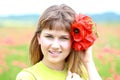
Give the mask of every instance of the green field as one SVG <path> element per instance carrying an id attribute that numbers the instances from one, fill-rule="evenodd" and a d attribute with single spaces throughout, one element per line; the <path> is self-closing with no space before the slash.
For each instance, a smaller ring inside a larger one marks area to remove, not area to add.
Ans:
<path id="1" fill-rule="evenodd" d="M 35 29 L 35 27 L 27 25 L 27 27 L 26 27 L 22 25 L 17 25 L 20 27 L 15 27 L 10 26 L 10 28 L 7 24 L 7 27 L 0 27 L 0 80 L 15 80 L 15 78 L 18 72 L 24 68 L 28 67 L 30 65 L 29 58 L 29 51 L 28 53 L 29 45 L 30 41 L 34 33 Z M 97 25 L 97 29 L 98 31 L 99 37 L 95 43 L 95 44 L 93 47 L 93 54 L 96 65 L 98 70 L 100 74 L 103 79 L 104 80 L 120 80 L 120 25 L 118 24 L 112 24 L 106 23 L 108 24 L 102 24 L 102 23 Z"/>

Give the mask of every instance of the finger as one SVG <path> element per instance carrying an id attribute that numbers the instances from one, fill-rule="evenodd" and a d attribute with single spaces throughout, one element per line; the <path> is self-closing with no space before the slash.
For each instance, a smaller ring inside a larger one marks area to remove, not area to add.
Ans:
<path id="1" fill-rule="evenodd" d="M 68 75 L 72 75 L 71 71 L 68 71 Z"/>
<path id="2" fill-rule="evenodd" d="M 68 75 L 66 79 L 67 80 L 72 80 L 72 73 L 69 71 L 68 70 Z"/>
<path id="3" fill-rule="evenodd" d="M 86 50 L 88 51 L 92 51 L 92 46 L 91 46 Z"/>
<path id="4" fill-rule="evenodd" d="M 82 80 L 78 74 L 74 73 L 72 74 L 73 76 L 73 80 Z"/>
<path id="5" fill-rule="evenodd" d="M 78 74 L 74 73 L 73 72 L 73 77 L 80 77 Z"/>

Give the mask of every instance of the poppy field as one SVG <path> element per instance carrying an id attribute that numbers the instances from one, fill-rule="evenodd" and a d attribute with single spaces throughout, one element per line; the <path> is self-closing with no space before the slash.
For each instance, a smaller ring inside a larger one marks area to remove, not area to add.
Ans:
<path id="1" fill-rule="evenodd" d="M 30 66 L 29 57 L 29 46 L 30 42 L 35 30 L 35 28 L 34 26 L 30 26 L 24 27 L 23 25 L 19 25 L 19 27 L 8 27 L 10 26 L 4 27 L 0 27 L 0 80 L 15 80 L 16 76 L 22 69 L 27 67 Z M 93 56 L 97 69 L 101 76 L 103 80 L 120 80 L 120 24 L 105 23 L 105 24 L 100 23 L 96 25 L 98 26 L 97 27 L 98 35 L 99 36 L 95 43 L 93 47 Z"/>

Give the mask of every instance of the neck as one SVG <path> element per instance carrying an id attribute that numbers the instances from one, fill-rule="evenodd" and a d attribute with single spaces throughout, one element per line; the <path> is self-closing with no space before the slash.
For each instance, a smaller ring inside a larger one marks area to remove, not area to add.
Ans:
<path id="1" fill-rule="evenodd" d="M 64 60 L 63 62 L 54 63 L 43 60 L 42 59 L 43 64 L 44 64 L 48 67 L 54 70 L 56 70 L 60 71 L 64 70 L 65 64 Z"/>

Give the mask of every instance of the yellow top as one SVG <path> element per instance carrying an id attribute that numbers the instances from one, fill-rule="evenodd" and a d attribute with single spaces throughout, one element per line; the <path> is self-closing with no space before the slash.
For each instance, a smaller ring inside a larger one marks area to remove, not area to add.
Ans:
<path id="1" fill-rule="evenodd" d="M 16 80 L 66 80 L 67 73 L 67 69 L 66 68 L 62 71 L 60 71 L 54 70 L 49 68 L 41 62 L 40 62 L 35 65 L 29 68 L 22 70 L 17 76 Z"/>
<path id="2" fill-rule="evenodd" d="M 55 70 L 49 68 L 40 61 L 40 62 L 36 64 L 31 67 L 27 68 L 23 70 L 17 75 L 16 80 L 66 80 L 67 74 L 68 71 L 66 67 L 65 68 L 63 71 L 59 71 Z M 84 79 L 82 80 L 88 80 L 86 79 L 88 78 Z"/>

